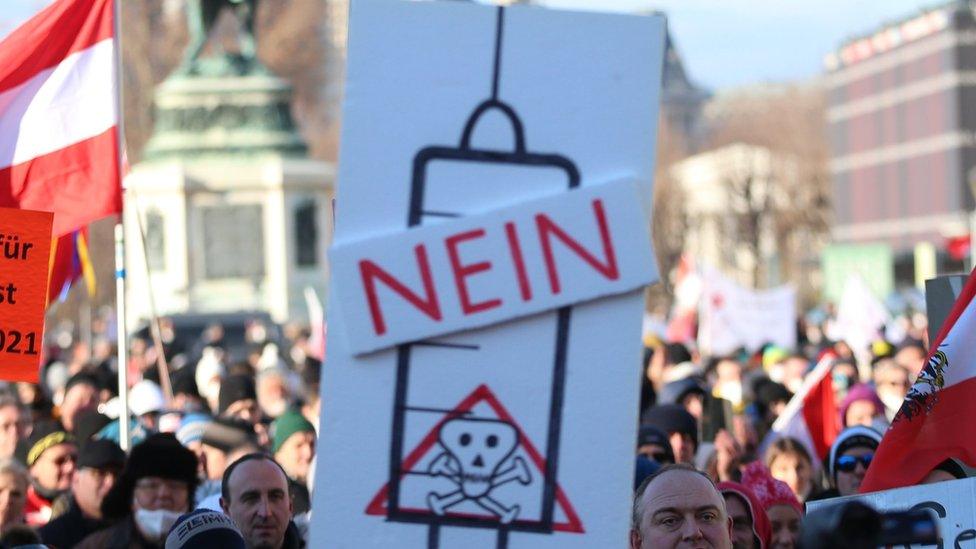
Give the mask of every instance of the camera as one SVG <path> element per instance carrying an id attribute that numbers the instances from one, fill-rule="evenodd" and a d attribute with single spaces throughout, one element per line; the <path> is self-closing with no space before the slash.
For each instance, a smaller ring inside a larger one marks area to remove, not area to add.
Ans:
<path id="1" fill-rule="evenodd" d="M 922 543 L 936 543 L 939 537 L 938 520 L 930 509 L 917 509 L 905 511 L 879 512 L 863 502 L 857 501 L 850 501 L 845 503 L 812 512 L 804 518 L 801 528 L 799 543 L 800 549 L 872 549 L 880 546 Z"/>

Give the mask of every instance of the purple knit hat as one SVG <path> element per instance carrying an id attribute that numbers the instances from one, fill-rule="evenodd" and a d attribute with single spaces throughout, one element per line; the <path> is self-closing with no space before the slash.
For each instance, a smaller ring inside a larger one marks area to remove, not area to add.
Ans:
<path id="1" fill-rule="evenodd" d="M 840 407 L 840 416 L 841 422 L 844 427 L 848 427 L 846 416 L 848 410 L 852 403 L 856 401 L 863 400 L 871 402 L 874 406 L 875 410 L 875 416 L 885 414 L 885 407 L 873 387 L 864 383 L 854 385 L 848 390 L 847 394 Z"/>

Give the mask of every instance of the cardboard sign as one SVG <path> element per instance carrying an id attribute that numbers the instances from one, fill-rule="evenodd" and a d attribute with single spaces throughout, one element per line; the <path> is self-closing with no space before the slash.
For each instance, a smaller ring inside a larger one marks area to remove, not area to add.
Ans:
<path id="1" fill-rule="evenodd" d="M 53 218 L 53 213 L 14 209 L 0 208 L 0 380 L 37 382 L 42 349 L 44 317 L 46 306 Z"/>
<path id="2" fill-rule="evenodd" d="M 542 548 L 624 547 L 628 539 L 637 417 L 643 289 L 636 286 L 655 275 L 647 250 L 629 257 L 650 226 L 655 134 L 664 42 L 664 18 L 553 11 L 532 6 L 499 7 L 470 2 L 413 2 L 365 0 L 352 3 L 337 203 L 343 208 L 336 225 L 333 273 L 328 312 L 329 329 L 313 507 L 310 547 L 365 548 L 531 547 Z M 612 288 L 610 261 L 600 233 L 603 217 L 619 274 L 636 273 L 629 287 Z M 371 311 L 360 265 L 366 257 L 377 296 Z M 623 206 L 612 182 L 624 179 L 638 183 Z M 439 333 L 431 298 L 433 294 L 448 335 L 418 335 Z M 515 308 L 537 300 L 549 300 L 532 311 Z M 551 218 L 543 223 L 544 245 L 535 214 Z M 485 324 L 462 324 L 468 318 L 485 318 Z M 394 348 L 360 354 L 405 339 Z M 431 266 L 427 284 L 419 265 Z M 593 200 L 606 198 L 600 213 Z"/>
<path id="3" fill-rule="evenodd" d="M 482 326 L 640 287 L 657 279 L 649 231 L 634 181 L 622 181 L 588 187 L 492 211 L 333 248 L 329 256 L 350 349 L 357 353 Z"/>
<path id="4" fill-rule="evenodd" d="M 823 509 L 855 500 L 868 504 L 878 511 L 901 511 L 915 509 L 931 509 L 938 518 L 941 537 L 937 545 L 912 545 L 912 547 L 970 547 L 969 542 L 976 540 L 976 478 L 969 478 L 858 495 L 815 501 L 807 503 L 807 512 Z"/>

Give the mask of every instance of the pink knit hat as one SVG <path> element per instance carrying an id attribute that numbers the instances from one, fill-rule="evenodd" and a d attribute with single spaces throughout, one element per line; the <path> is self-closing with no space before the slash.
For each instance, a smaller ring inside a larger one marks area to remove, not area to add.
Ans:
<path id="1" fill-rule="evenodd" d="M 761 462 L 757 461 L 749 464 L 745 467 L 742 474 L 741 483 L 751 489 L 761 503 L 764 509 L 768 511 L 772 507 L 778 505 L 789 505 L 796 509 L 801 517 L 804 513 L 803 506 L 786 483 L 773 478 L 768 469 Z"/>

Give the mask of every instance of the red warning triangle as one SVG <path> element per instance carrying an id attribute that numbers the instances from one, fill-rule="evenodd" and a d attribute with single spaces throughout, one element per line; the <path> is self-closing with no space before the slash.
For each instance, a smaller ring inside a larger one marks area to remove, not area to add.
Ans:
<path id="1" fill-rule="evenodd" d="M 446 421 L 472 411 L 474 407 L 480 403 L 484 403 L 492 409 L 499 419 L 512 424 L 518 431 L 521 449 L 525 452 L 540 474 L 544 473 L 546 464 L 544 458 L 487 385 L 481 384 L 452 410 L 455 412 L 446 414 L 405 458 L 402 463 L 402 471 L 411 471 L 438 442 L 438 433 L 441 427 Z M 557 482 L 555 494 L 556 506 L 566 519 L 553 522 L 553 530 L 571 533 L 585 533 L 584 528 L 573 506 Z M 369 515 L 387 516 L 388 483 L 375 494 L 364 512 Z"/>

